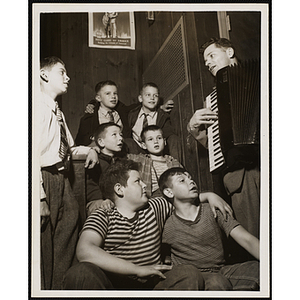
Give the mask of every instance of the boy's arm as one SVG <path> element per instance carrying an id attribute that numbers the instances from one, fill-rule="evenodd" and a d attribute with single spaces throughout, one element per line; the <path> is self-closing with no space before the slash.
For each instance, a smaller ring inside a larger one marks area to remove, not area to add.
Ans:
<path id="1" fill-rule="evenodd" d="M 260 258 L 260 253 L 259 248 L 260 250 L 260 244 L 259 240 L 240 225 L 237 226 L 231 230 L 230 234 L 233 239 L 237 242 L 252 255 L 257 259 L 259 260 Z"/>
<path id="2" fill-rule="evenodd" d="M 41 223 L 41 227 L 47 222 L 49 221 L 50 213 L 49 207 L 46 200 L 46 194 L 43 185 L 43 181 L 41 171 L 40 172 L 40 209 Z"/>
<path id="3" fill-rule="evenodd" d="M 99 182 L 99 181 L 101 174 L 101 168 L 99 164 L 92 169 L 87 169 L 86 172 L 86 191 L 87 203 L 86 207 L 88 216 L 93 213 L 96 209 L 101 208 L 105 210 L 108 210 L 115 206 L 114 204 L 111 200 L 107 199 L 103 199 L 103 194 L 100 187 Z"/>
<path id="4" fill-rule="evenodd" d="M 171 247 L 170 245 L 166 243 L 162 243 L 161 246 L 161 259 L 163 263 L 167 265 L 171 265 L 172 264 L 171 257 Z"/>
<path id="5" fill-rule="evenodd" d="M 108 210 L 112 209 L 115 205 L 110 199 L 104 199 L 106 200 L 100 199 L 96 199 L 98 200 L 93 200 L 87 203 L 86 207 L 87 215 L 88 216 L 95 212 L 98 209 Z"/>
<path id="6" fill-rule="evenodd" d="M 160 110 L 161 108 L 164 112 L 168 113 L 172 113 L 171 112 L 174 107 L 174 101 L 171 99 L 168 100 L 163 104 L 160 106 Z"/>
<path id="7" fill-rule="evenodd" d="M 160 266 L 139 266 L 134 264 L 130 262 L 116 257 L 108 253 L 101 248 L 104 241 L 102 237 L 96 232 L 92 230 L 84 230 L 79 239 L 76 251 L 77 257 L 80 262 L 90 262 L 98 266 L 102 269 L 106 271 L 115 273 L 123 275 L 132 275 L 140 277 L 144 277 L 148 276 L 157 275 L 164 279 L 166 277 L 158 270 Z"/>
<path id="8" fill-rule="evenodd" d="M 86 106 L 85 111 L 85 113 L 89 114 L 93 114 L 94 112 L 94 107 L 96 106 L 97 102 L 97 100 L 96 99 L 92 99 Z"/>
<path id="9" fill-rule="evenodd" d="M 86 169 L 86 190 L 87 202 L 94 200 L 104 199 L 101 197 L 103 197 L 101 189 L 99 184 L 100 180 L 100 177 L 102 172 L 100 164 L 97 164 L 94 168 L 90 169 Z"/>
<path id="10" fill-rule="evenodd" d="M 215 218 L 217 217 L 216 209 L 219 209 L 223 215 L 226 221 L 227 219 L 227 212 L 232 218 L 233 216 L 233 212 L 231 208 L 228 203 L 221 198 L 221 197 L 216 194 L 212 192 L 204 192 L 199 194 L 199 198 L 200 202 L 209 202 L 209 204 L 213 213 Z"/>
<path id="11" fill-rule="evenodd" d="M 99 162 L 97 150 L 96 151 L 97 147 L 91 147 L 93 148 L 86 146 L 75 146 L 71 148 L 72 157 L 73 156 L 77 155 L 78 156 L 86 156 L 85 164 L 85 168 L 91 169 Z"/>

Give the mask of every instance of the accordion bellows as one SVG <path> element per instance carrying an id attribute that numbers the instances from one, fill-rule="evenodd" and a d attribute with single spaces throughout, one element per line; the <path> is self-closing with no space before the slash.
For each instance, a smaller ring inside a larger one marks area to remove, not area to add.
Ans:
<path id="1" fill-rule="evenodd" d="M 259 145 L 260 134 L 260 62 L 257 60 L 251 60 L 233 66 L 229 66 L 219 70 L 216 76 L 216 88 L 215 103 L 210 103 L 211 100 L 207 99 L 207 106 L 218 112 L 218 122 L 208 128 L 208 138 L 210 162 L 210 170 L 211 172 L 221 167 L 225 162 L 234 161 L 235 158 L 230 157 L 230 153 L 237 153 L 237 151 L 232 151 L 233 148 L 238 148 L 240 153 L 250 153 L 251 145 Z"/>

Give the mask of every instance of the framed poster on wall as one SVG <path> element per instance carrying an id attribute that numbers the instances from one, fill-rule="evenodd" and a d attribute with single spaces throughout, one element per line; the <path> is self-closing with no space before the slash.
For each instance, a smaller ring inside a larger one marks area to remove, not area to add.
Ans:
<path id="1" fill-rule="evenodd" d="M 129 49 L 135 50 L 135 37 L 134 16 L 134 12 L 100 12 L 94 13 L 89 12 L 89 47 L 104 48 Z"/>

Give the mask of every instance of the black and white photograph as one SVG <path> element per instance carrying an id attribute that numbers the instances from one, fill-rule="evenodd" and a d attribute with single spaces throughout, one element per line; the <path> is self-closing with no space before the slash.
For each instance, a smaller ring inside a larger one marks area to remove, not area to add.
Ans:
<path id="1" fill-rule="evenodd" d="M 31 7 L 31 143 L 30 294 L 32 298 L 81 297 L 116 297 L 241 298 L 270 298 L 271 290 L 270 115 L 270 14 L 268 3 L 179 3 L 175 4 L 161 3 L 102 3 L 50 3 L 32 2 Z"/>

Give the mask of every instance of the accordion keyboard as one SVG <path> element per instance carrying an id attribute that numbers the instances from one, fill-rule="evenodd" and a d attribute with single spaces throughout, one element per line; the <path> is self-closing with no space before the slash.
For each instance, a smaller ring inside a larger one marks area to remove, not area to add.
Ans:
<path id="1" fill-rule="evenodd" d="M 225 163 L 225 161 L 221 148 L 219 133 L 219 124 L 217 119 L 212 125 L 207 128 L 208 144 L 209 160 L 210 172 L 214 171 L 220 167 Z M 206 97 L 206 104 L 207 108 L 209 108 L 214 112 L 218 112 L 217 99 L 217 92 L 215 88 L 214 91 Z"/>

